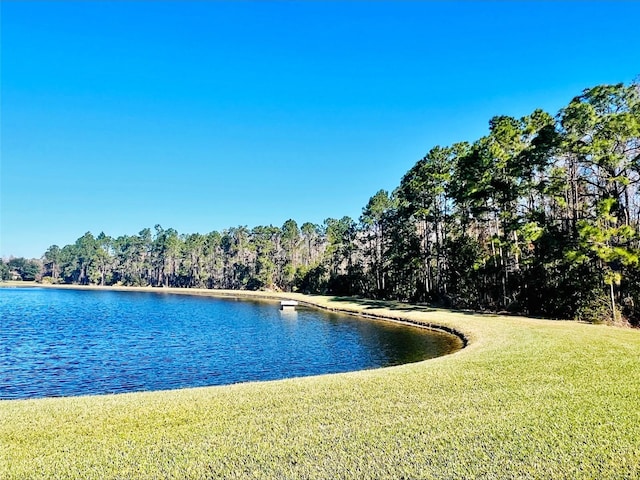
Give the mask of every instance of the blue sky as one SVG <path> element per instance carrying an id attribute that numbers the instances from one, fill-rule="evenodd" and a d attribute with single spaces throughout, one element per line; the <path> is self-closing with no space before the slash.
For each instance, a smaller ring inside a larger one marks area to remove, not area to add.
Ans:
<path id="1" fill-rule="evenodd" d="M 281 225 L 288 219 L 321 223 L 326 217 L 359 216 L 368 199 L 380 189 L 395 189 L 404 173 L 433 146 L 474 140 L 487 133 L 489 119 L 496 114 L 523 116 L 540 107 L 554 114 L 587 87 L 604 83 L 631 82 L 640 72 L 640 2 L 308 2 L 51 2 L 1 1 L 1 73 L 0 256 L 40 257 L 49 245 L 72 243 L 87 231 L 119 236 L 159 224 L 183 233 L 202 233 L 234 226 Z"/>

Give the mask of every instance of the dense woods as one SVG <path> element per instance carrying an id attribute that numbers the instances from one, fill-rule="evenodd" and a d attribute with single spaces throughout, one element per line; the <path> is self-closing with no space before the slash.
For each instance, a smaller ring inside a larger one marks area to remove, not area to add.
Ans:
<path id="1" fill-rule="evenodd" d="M 42 273 L 46 281 L 84 284 L 290 290 L 427 303 L 448 307 L 513 312 L 557 318 L 578 318 L 590 321 L 625 321 L 640 324 L 640 192 L 640 83 L 604 85 L 587 89 L 554 116 L 538 109 L 522 119 L 499 115 L 490 120 L 488 134 L 474 142 L 434 147 L 407 172 L 393 192 L 378 190 L 364 207 L 360 218 L 327 219 L 320 225 L 289 220 L 281 226 L 235 227 L 220 232 L 184 234 L 159 226 L 116 238 L 86 233 L 74 243 L 61 248 L 53 244 L 42 256 Z"/>

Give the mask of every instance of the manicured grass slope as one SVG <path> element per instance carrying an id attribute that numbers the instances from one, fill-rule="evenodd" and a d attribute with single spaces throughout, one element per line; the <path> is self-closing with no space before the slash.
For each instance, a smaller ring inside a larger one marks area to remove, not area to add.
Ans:
<path id="1" fill-rule="evenodd" d="M 319 297 L 300 297 L 326 306 L 408 318 L 416 322 L 436 323 L 456 328 L 470 338 L 469 346 L 458 353 L 424 362 L 385 369 L 265 383 L 125 395 L 0 402 L 0 478 L 378 478 L 640 478 L 640 331 L 575 323 L 455 313 L 388 304 L 389 310 L 365 302 L 351 303 Z"/>

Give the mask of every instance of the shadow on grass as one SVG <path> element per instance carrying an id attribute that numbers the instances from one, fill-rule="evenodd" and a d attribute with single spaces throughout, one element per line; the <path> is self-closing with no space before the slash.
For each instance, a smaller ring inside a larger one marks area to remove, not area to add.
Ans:
<path id="1" fill-rule="evenodd" d="M 431 312 L 436 311 L 437 309 L 427 305 L 419 304 L 410 304 L 397 301 L 387 300 L 375 300 L 356 297 L 339 296 L 331 297 L 331 300 L 337 302 L 350 303 L 363 306 L 367 309 L 385 308 L 390 310 L 401 311 L 408 311 Z"/>
<path id="2" fill-rule="evenodd" d="M 350 303 L 363 306 L 367 309 L 372 309 L 385 308 L 393 311 L 416 312 L 429 312 L 446 311 L 469 316 L 489 318 L 504 317 L 518 317 L 556 322 L 573 322 L 577 320 L 569 319 L 551 318 L 533 315 L 520 312 L 476 310 L 468 309 L 459 309 L 443 307 L 436 307 L 423 304 L 411 304 L 398 301 L 388 300 L 375 300 L 357 297 L 339 296 L 335 296 L 330 299 L 336 302 Z"/>
<path id="3" fill-rule="evenodd" d="M 435 307 L 423 304 L 413 304 L 390 300 L 375 300 L 357 297 L 341 296 L 335 296 L 330 299 L 335 302 L 350 303 L 363 306 L 366 309 L 372 309 L 385 308 L 393 311 L 416 312 L 429 312 L 446 311 L 453 312 L 465 315 L 490 317 L 509 316 L 520 316 L 511 312 L 498 312 L 484 311 L 466 310 L 441 307 Z"/>

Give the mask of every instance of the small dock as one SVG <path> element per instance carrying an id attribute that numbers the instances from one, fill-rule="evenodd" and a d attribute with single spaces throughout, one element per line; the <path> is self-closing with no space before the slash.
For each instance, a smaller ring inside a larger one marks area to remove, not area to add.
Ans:
<path id="1" fill-rule="evenodd" d="M 294 310 L 298 306 L 298 302 L 293 300 L 282 300 L 280 303 L 280 309 L 283 310 Z"/>

